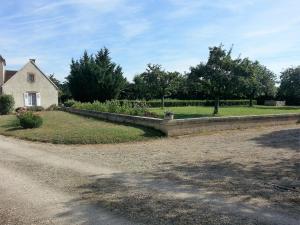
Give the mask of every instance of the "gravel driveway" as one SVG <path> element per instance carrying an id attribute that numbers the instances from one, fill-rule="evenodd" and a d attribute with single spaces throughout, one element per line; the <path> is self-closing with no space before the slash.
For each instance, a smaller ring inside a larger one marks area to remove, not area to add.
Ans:
<path id="1" fill-rule="evenodd" d="M 200 224 L 267 224 L 300 225 L 300 125 L 267 128 L 229 131 L 203 135 L 164 139 L 138 143 L 111 145 L 67 146 L 32 143 L 0 136 L 0 225 L 37 224 L 83 224 L 124 225 L 135 224 L 156 225 L 165 224 L 169 225 Z"/>

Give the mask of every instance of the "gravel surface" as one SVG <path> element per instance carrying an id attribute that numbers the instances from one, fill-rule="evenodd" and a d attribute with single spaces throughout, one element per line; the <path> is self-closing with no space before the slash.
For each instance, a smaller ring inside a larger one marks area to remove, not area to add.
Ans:
<path id="1" fill-rule="evenodd" d="M 110 145 L 70 146 L 31 143 L 0 136 L 0 225 L 32 224 L 93 224 L 116 225 L 139 224 L 155 225 L 162 224 L 170 225 L 199 224 L 300 224 L 300 125 L 221 132 L 214 134 L 199 135 L 156 140 L 138 143 Z"/>

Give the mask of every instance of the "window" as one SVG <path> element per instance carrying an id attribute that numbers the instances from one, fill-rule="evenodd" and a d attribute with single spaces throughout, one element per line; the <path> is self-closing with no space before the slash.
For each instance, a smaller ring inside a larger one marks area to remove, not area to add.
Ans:
<path id="1" fill-rule="evenodd" d="M 35 75 L 30 73 L 29 73 L 27 78 L 28 82 L 29 82 L 33 83 L 35 80 Z"/>
<path id="2" fill-rule="evenodd" d="M 36 106 L 37 104 L 37 100 L 36 93 L 28 93 L 28 106 Z"/>
<path id="3" fill-rule="evenodd" d="M 37 92 L 25 92 L 24 95 L 24 105 L 25 107 L 30 106 L 41 106 L 41 94 Z"/>

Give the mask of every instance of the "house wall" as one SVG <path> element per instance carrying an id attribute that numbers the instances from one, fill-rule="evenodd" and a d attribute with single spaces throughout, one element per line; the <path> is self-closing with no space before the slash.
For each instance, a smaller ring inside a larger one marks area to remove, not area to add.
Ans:
<path id="1" fill-rule="evenodd" d="M 4 63 L 0 60 L 0 87 L 4 82 L 4 75 L 5 67 Z"/>
<path id="2" fill-rule="evenodd" d="M 45 108 L 49 107 L 49 106 L 54 104 L 58 105 L 58 90 L 54 86 L 33 64 L 32 62 L 28 62 L 26 65 L 2 86 L 3 94 L 8 94 L 13 96 L 15 101 L 15 108 L 20 107 L 25 107 L 24 97 L 24 93 L 29 92 L 39 92 L 41 97 L 41 106 Z M 27 79 L 28 73 L 33 73 L 35 76 L 35 81 L 31 83 Z"/>

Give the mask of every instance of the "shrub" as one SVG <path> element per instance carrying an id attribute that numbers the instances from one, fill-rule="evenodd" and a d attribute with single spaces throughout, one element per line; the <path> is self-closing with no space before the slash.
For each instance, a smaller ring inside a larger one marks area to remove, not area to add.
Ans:
<path id="1" fill-rule="evenodd" d="M 76 102 L 76 101 L 72 99 L 70 99 L 68 100 L 64 103 L 65 108 L 66 107 L 72 107 Z"/>
<path id="2" fill-rule="evenodd" d="M 146 116 L 150 114 L 148 111 L 147 106 L 144 102 L 139 102 L 121 101 L 114 100 L 110 101 L 107 101 L 103 103 L 98 101 L 96 101 L 92 103 L 83 103 L 77 102 L 71 107 L 73 108 L 85 110 L 89 110 L 103 112 L 115 113 L 133 115 Z"/>
<path id="3" fill-rule="evenodd" d="M 38 112 L 39 111 L 44 111 L 44 108 L 41 106 L 29 106 L 31 107 L 26 107 L 28 111 Z"/>
<path id="4" fill-rule="evenodd" d="M 15 112 L 18 114 L 22 113 L 27 111 L 26 107 L 19 107 L 15 109 Z"/>
<path id="5" fill-rule="evenodd" d="M 18 114 L 18 117 L 21 127 L 25 129 L 29 129 L 36 128 L 40 127 L 43 123 L 43 120 L 41 116 L 30 111 L 29 111 L 22 113 Z"/>
<path id="6" fill-rule="evenodd" d="M 0 114 L 3 115 L 9 114 L 13 110 L 15 102 L 14 101 L 13 96 L 9 95 L 0 95 Z"/>
<path id="7" fill-rule="evenodd" d="M 49 106 L 46 110 L 47 111 L 54 111 L 59 109 L 59 107 L 55 104 L 53 104 Z"/>

